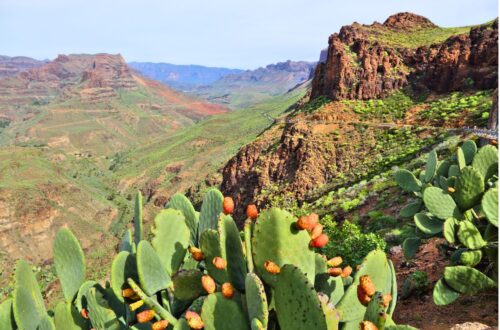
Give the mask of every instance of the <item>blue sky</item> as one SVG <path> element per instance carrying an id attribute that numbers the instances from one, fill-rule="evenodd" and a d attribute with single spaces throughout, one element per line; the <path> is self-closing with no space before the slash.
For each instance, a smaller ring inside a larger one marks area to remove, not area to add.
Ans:
<path id="1" fill-rule="evenodd" d="M 241 68 L 254 68 L 286 59 L 317 61 L 320 50 L 327 45 L 328 36 L 342 26 L 356 21 L 367 24 L 377 21 L 383 22 L 387 16 L 400 11 L 410 11 L 426 16 L 440 26 L 458 26 L 476 24 L 495 18 L 498 12 L 498 0 L 384 0 L 380 1 L 368 0 L 200 0 L 135 0 L 0 0 L 0 55 L 23 55 L 43 59 L 53 59 L 57 54 L 106 52 L 120 53 L 129 61 L 168 62 L 178 64 L 197 64 Z"/>

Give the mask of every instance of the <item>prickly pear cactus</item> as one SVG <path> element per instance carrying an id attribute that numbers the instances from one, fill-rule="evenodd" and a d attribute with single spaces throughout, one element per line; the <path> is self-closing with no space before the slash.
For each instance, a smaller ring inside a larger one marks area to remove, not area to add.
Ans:
<path id="1" fill-rule="evenodd" d="M 459 266 L 446 267 L 444 277 L 435 285 L 433 297 L 436 304 L 441 305 L 453 302 L 462 294 L 474 294 L 482 290 L 488 290 L 496 285 L 496 277 L 498 247 L 496 243 L 497 235 L 489 235 L 498 225 L 498 150 L 490 144 L 478 149 L 474 141 L 469 140 L 464 142 L 455 154 L 439 163 L 436 173 L 437 178 L 426 186 L 422 195 L 415 193 L 418 202 L 421 197 L 425 208 L 414 215 L 414 222 L 418 230 L 416 237 L 406 239 L 403 245 L 406 259 L 412 259 L 421 240 L 433 236 L 443 236 L 450 245 L 452 263 Z M 394 177 L 404 191 L 416 191 L 408 188 L 411 182 L 415 183 L 409 171 L 401 170 Z M 434 172 L 436 157 L 435 153 L 430 153 L 425 174 Z M 401 211 L 401 216 L 406 216 L 418 208 L 414 204 L 410 204 Z"/>
<path id="2" fill-rule="evenodd" d="M 200 215 L 183 195 L 176 195 L 154 219 L 152 244 L 142 236 L 142 200 L 138 192 L 134 217 L 135 233 L 127 230 L 120 246 L 120 251 L 112 262 L 110 280 L 104 287 L 92 280 L 85 281 L 85 267 L 82 249 L 70 230 L 63 229 L 57 234 L 54 249 L 56 267 L 63 289 L 65 300 L 57 304 L 52 317 L 47 313 L 35 276 L 25 261 L 18 261 L 15 277 L 16 283 L 13 299 L 0 304 L 0 324 L 7 329 L 40 330 L 67 329 L 72 330 L 163 329 L 168 321 L 168 329 L 250 329 L 254 330 L 275 329 L 320 329 L 331 330 L 356 328 L 363 319 L 366 308 L 358 300 L 355 289 L 361 275 L 369 274 L 380 291 L 396 296 L 395 272 L 382 251 L 371 252 L 353 276 L 336 276 L 328 268 L 326 259 L 313 251 L 310 246 L 312 233 L 296 228 L 297 219 L 287 212 L 278 209 L 264 210 L 254 224 L 250 218 L 245 225 L 244 242 L 230 214 L 222 214 L 222 194 L 213 188 L 206 194 Z M 453 290 L 462 290 L 465 275 L 455 272 L 446 279 L 453 283 Z M 394 325 L 390 318 L 395 306 L 395 302 L 383 307 L 390 327 Z"/>
<path id="3" fill-rule="evenodd" d="M 255 225 L 254 234 L 252 241 L 253 257 L 257 274 L 268 284 L 272 286 L 277 276 L 269 273 L 264 267 L 265 262 L 269 260 L 281 267 L 286 264 L 296 265 L 306 274 L 309 281 L 314 284 L 315 270 L 315 254 L 309 247 L 310 237 L 306 231 L 300 231 L 295 229 L 295 225 L 296 219 L 288 212 L 273 208 L 260 214 Z"/>

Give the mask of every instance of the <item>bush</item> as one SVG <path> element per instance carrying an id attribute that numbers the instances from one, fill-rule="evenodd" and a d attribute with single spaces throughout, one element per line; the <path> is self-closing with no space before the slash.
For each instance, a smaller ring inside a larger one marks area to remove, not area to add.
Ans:
<path id="1" fill-rule="evenodd" d="M 403 285 L 402 296 L 404 299 L 409 297 L 412 295 L 421 295 L 426 293 L 429 289 L 430 284 L 427 273 L 423 271 L 415 271 L 408 276 L 405 280 Z"/>
<path id="2" fill-rule="evenodd" d="M 377 249 L 386 250 L 386 243 L 382 237 L 374 233 L 363 233 L 359 226 L 347 220 L 340 225 L 334 221 L 331 216 L 325 216 L 321 221 L 324 226 L 324 232 L 329 236 L 330 240 L 326 247 L 320 252 L 325 254 L 329 257 L 338 256 L 342 256 L 344 262 L 354 268 L 356 266 L 360 264 L 365 256 L 371 251 Z"/>

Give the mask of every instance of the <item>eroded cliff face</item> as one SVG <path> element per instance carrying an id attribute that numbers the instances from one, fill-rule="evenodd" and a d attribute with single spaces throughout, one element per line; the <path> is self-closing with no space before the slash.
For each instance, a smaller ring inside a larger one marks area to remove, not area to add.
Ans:
<path id="1" fill-rule="evenodd" d="M 460 90 L 494 88 L 497 78 L 496 68 L 498 60 L 498 21 L 471 29 L 469 33 L 453 36 L 442 43 L 412 48 L 403 43 L 401 47 L 388 46 L 387 35 L 395 36 L 405 34 L 416 37 L 438 28 L 426 18 L 409 13 L 402 13 L 389 17 L 383 24 L 361 25 L 357 23 L 341 28 L 340 32 L 330 35 L 326 61 L 317 66 L 312 86 L 312 99 L 324 95 L 334 100 L 349 99 L 365 99 L 382 98 L 410 83 L 421 88 L 436 92 L 446 92 Z"/>

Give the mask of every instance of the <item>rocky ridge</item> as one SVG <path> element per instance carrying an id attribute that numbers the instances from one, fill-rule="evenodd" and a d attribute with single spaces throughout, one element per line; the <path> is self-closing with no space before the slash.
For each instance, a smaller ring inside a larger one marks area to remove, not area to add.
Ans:
<path id="1" fill-rule="evenodd" d="M 424 17 L 409 13 L 400 13 L 390 17 L 382 24 L 362 25 L 358 23 L 342 27 L 339 33 L 330 35 L 326 61 L 318 65 L 315 71 L 312 90 L 312 99 L 324 95 L 334 100 L 349 99 L 369 99 L 385 97 L 394 91 L 406 86 L 410 83 L 421 89 L 437 92 L 446 92 L 458 90 L 494 88 L 497 78 L 496 66 L 498 59 L 498 21 L 472 28 L 469 33 L 452 36 L 442 43 L 414 48 L 402 47 L 391 47 L 376 39 L 378 35 L 410 34 L 421 33 L 438 27 Z"/>

